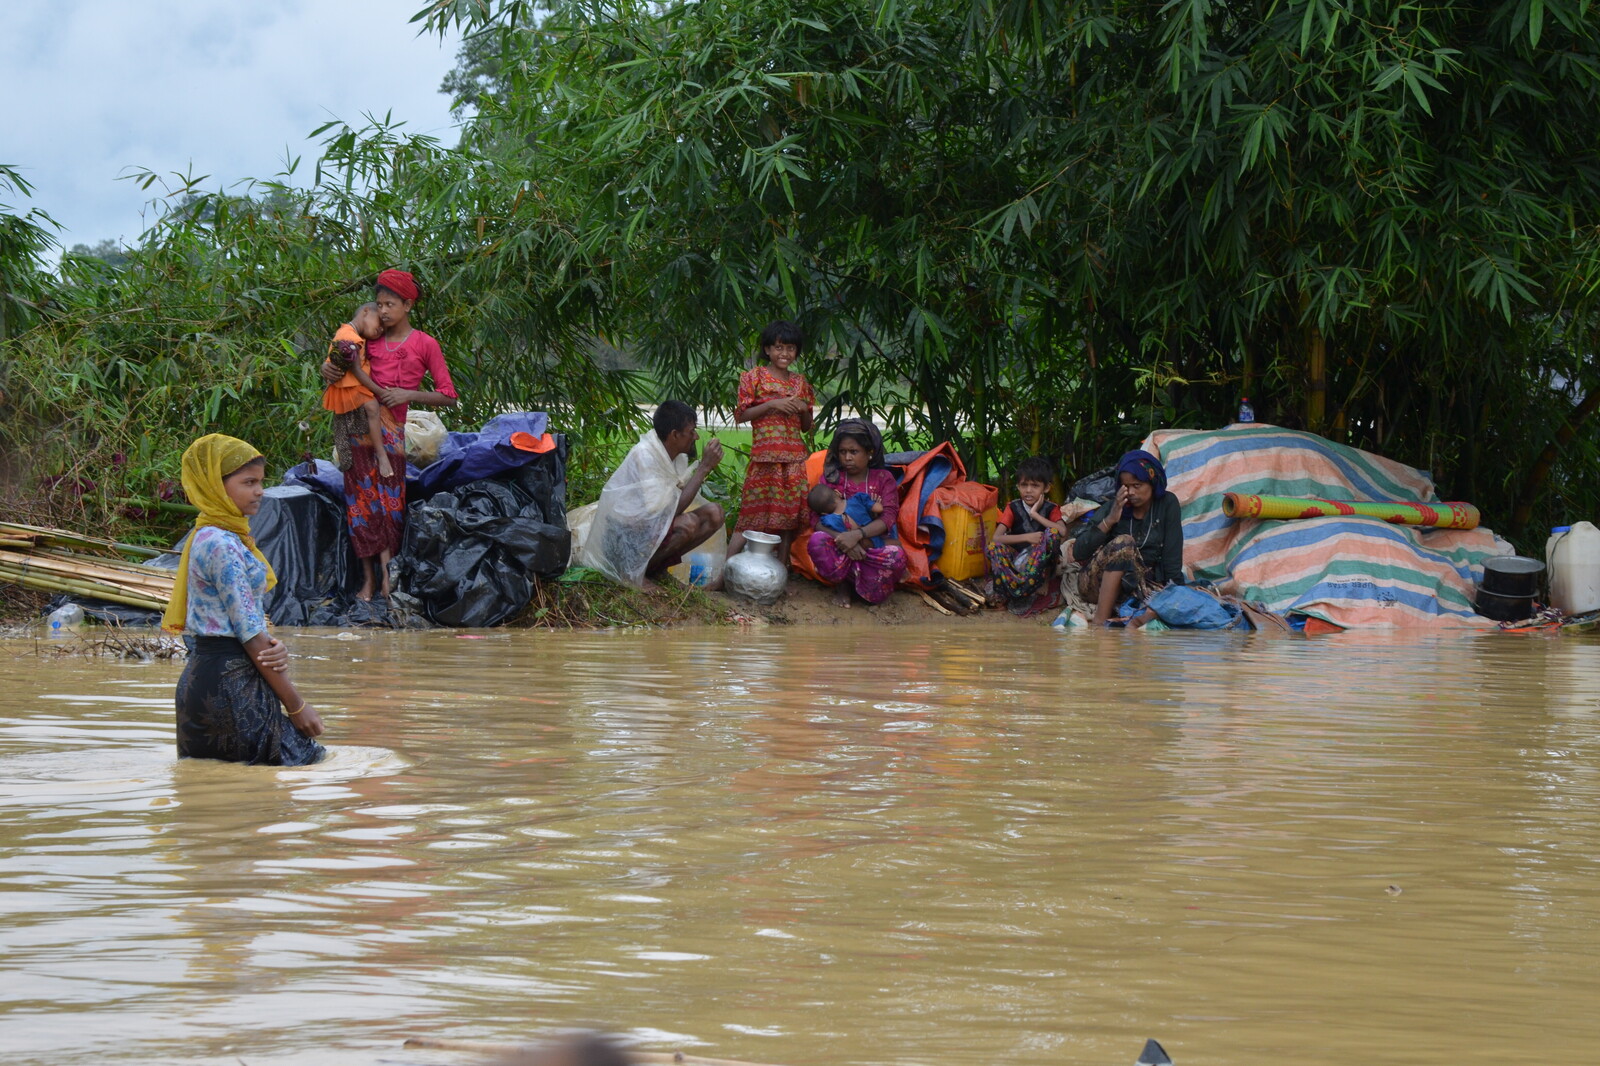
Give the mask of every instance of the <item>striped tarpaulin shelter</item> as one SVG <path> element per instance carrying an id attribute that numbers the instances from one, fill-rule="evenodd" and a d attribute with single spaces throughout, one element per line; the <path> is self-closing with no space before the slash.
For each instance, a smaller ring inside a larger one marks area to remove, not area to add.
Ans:
<path id="1" fill-rule="evenodd" d="M 1439 530 L 1390 524 L 1378 518 L 1342 515 L 1282 521 L 1228 518 L 1223 511 L 1223 493 L 1384 502 L 1437 502 L 1433 480 L 1423 471 L 1312 434 L 1259 424 L 1242 424 L 1215 431 L 1157 430 L 1141 446 L 1162 458 L 1170 486 L 1183 504 L 1186 567 L 1194 578 L 1215 581 L 1223 590 L 1281 612 L 1294 611 L 1345 627 L 1488 627 L 1496 624 L 1474 613 L 1471 598 L 1485 557 L 1512 553 L 1511 547 L 1487 529 Z"/>

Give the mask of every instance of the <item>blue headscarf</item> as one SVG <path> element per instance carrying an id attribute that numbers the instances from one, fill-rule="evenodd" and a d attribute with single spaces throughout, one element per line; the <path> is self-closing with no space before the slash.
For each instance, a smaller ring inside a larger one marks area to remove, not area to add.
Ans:
<path id="1" fill-rule="evenodd" d="M 1166 493 L 1167 477 L 1161 461 L 1151 453 L 1136 449 L 1123 455 L 1115 468 L 1115 476 L 1119 478 L 1121 474 L 1128 473 L 1138 481 L 1151 484 L 1153 488 L 1153 499 L 1159 499 Z"/>

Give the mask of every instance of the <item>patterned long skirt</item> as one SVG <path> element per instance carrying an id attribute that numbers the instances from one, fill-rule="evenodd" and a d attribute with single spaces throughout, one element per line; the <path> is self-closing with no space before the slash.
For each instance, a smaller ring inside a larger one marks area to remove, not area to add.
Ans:
<path id="1" fill-rule="evenodd" d="M 405 501 L 405 459 L 403 430 L 384 425 L 383 432 L 385 450 L 389 456 L 393 474 L 386 479 L 379 473 L 376 452 L 364 434 L 348 438 L 352 461 L 351 468 L 344 474 L 344 488 L 347 510 L 347 519 L 355 555 L 365 560 L 386 551 L 393 554 L 399 551 L 403 529 Z"/>
<path id="2" fill-rule="evenodd" d="M 1059 533 L 1046 532 L 1041 542 L 1022 549 L 1014 545 L 987 544 L 985 551 L 995 588 L 1008 600 L 1023 599 L 1032 595 L 1048 580 L 1063 539 Z"/>
<path id="3" fill-rule="evenodd" d="M 297 766 L 318 762 L 326 751 L 319 743 L 300 734 L 282 711 L 282 704 L 239 642 L 229 637 L 199 637 L 178 682 L 175 696 L 177 753 L 179 757 L 205 758 L 250 764 Z"/>
<path id="4" fill-rule="evenodd" d="M 1121 572 L 1122 594 L 1144 600 L 1153 590 L 1149 582 L 1148 571 L 1132 536 L 1124 534 L 1111 539 L 1101 546 L 1084 566 L 1079 575 L 1079 593 L 1090 604 L 1096 603 L 1104 575 L 1111 571 Z"/>
<path id="5" fill-rule="evenodd" d="M 791 462 L 750 461 L 746 471 L 736 532 L 757 531 L 779 534 L 797 529 L 804 524 L 808 486 L 803 461 Z"/>
<path id="6" fill-rule="evenodd" d="M 831 584 L 848 583 L 862 599 L 871 604 L 881 603 L 888 598 L 897 583 L 906 575 L 907 562 L 903 549 L 897 544 L 887 544 L 880 548 L 868 548 L 864 559 L 855 561 L 838 549 L 831 534 L 819 531 L 812 534 L 807 542 L 810 558 L 819 577 Z"/>

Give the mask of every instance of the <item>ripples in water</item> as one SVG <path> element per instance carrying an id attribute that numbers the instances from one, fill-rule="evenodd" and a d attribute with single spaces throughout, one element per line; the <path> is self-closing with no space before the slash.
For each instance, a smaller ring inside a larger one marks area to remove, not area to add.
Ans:
<path id="1" fill-rule="evenodd" d="M 1130 1062 L 1146 1035 L 1158 1036 L 1180 1062 L 1489 1062 L 1582 1055 L 1596 994 L 1600 645 L 1590 639 L 1347 635 L 1311 641 L 1186 634 L 1061 634 L 1022 626 L 966 631 L 919 629 L 600 634 L 374 635 L 349 643 L 296 634 L 298 678 L 326 712 L 331 758 L 319 766 L 281 771 L 173 759 L 170 692 L 178 667 L 5 659 L 12 712 L 0 727 L 1 955 L 6 961 L 0 1043 L 17 1062 L 425 1062 L 397 1050 L 400 1033 L 428 1029 L 493 1040 L 584 1021 L 717 1056 L 795 1063 Z"/>

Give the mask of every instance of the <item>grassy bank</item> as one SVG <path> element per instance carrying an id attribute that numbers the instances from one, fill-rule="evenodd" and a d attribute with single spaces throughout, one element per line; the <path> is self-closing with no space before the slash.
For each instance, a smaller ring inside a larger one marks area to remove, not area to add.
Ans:
<path id="1" fill-rule="evenodd" d="M 558 580 L 539 583 L 526 611 L 511 624 L 515 628 L 544 628 L 568 630 L 599 629 L 617 627 L 663 627 L 679 625 L 729 625 L 736 619 L 727 599 L 698 588 L 682 585 L 669 578 L 652 589 L 637 589 L 611 581 L 594 570 L 575 566 Z"/>

